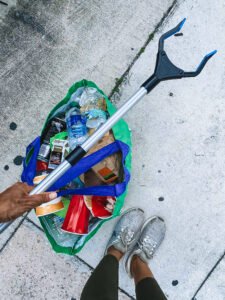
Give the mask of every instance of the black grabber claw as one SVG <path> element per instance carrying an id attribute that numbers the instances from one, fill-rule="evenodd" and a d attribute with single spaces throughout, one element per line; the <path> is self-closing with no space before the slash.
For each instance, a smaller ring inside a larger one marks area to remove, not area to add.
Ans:
<path id="1" fill-rule="evenodd" d="M 157 57 L 155 70 L 153 75 L 146 81 L 143 83 L 142 87 L 143 87 L 147 90 L 148 94 L 160 81 L 174 79 L 180 79 L 184 77 L 194 77 L 198 75 L 202 70 L 207 62 L 217 51 L 215 50 L 206 55 L 201 62 L 195 71 L 187 72 L 177 67 L 171 62 L 166 53 L 164 50 L 164 42 L 166 39 L 180 31 L 186 19 L 183 19 L 177 26 L 162 35 L 159 40 L 159 44 Z"/>

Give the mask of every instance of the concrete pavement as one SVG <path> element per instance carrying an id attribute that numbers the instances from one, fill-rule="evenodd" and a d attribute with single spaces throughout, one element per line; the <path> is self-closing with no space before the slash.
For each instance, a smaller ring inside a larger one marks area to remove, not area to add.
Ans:
<path id="1" fill-rule="evenodd" d="M 79 299 L 84 285 L 90 276 L 93 269 L 78 258 L 72 258 L 53 253 L 48 244 L 41 231 L 36 228 L 26 220 L 18 231 L 18 237 L 12 239 L 3 253 L 4 260 L 10 262 L 10 264 L 4 263 L 1 264 L 1 273 L 4 274 L 4 279 L 1 277 L 1 299 L 50 299 Z M 126 300 L 131 299 L 120 289 L 119 294 L 120 300 Z"/>
<path id="2" fill-rule="evenodd" d="M 0 87 L 1 99 L 0 103 L 1 111 L 0 121 L 1 153 L 0 159 L 1 163 L 1 190 L 19 179 L 21 171 L 21 159 L 24 154 L 25 146 L 39 133 L 49 110 L 65 96 L 69 87 L 76 81 L 85 78 L 93 80 L 98 84 L 109 94 L 114 87 L 116 81 L 131 64 L 147 40 L 149 36 L 162 21 L 164 16 L 172 6 L 172 1 L 152 1 L 150 11 L 146 1 L 140 1 L 137 6 L 135 1 L 115 1 L 111 2 L 105 1 L 65 1 L 55 2 L 17 1 L 7 1 L 9 7 L 0 5 L 0 73 L 1 79 Z M 87 266 L 91 271 L 94 266 L 88 266 L 86 261 L 78 260 L 80 267 L 73 270 L 72 283 L 68 281 L 72 291 L 67 294 L 56 284 L 54 290 L 48 288 L 52 283 L 52 275 L 55 279 L 59 276 L 52 272 L 50 277 L 45 276 L 45 287 L 48 292 L 47 297 L 43 289 L 43 281 L 41 277 L 45 266 L 37 259 L 35 263 L 33 257 L 36 252 L 38 256 L 45 255 L 51 271 L 55 257 L 49 245 L 44 248 L 42 238 L 34 251 L 28 246 L 29 238 L 23 225 L 19 219 L 1 235 L 1 265 L 3 265 L 0 282 L 2 294 L 6 298 L 26 299 L 31 297 L 35 299 L 53 299 L 57 293 L 63 299 L 73 298 L 79 299 L 80 292 L 84 284 L 81 277 L 83 271 Z M 59 259 L 59 265 L 64 269 L 65 259 L 69 259 L 73 264 L 74 258 L 64 258 Z M 120 296 L 123 300 L 126 295 L 126 291 L 121 291 Z M 9 277 L 3 275 L 10 268 Z M 26 240 L 25 246 L 21 246 L 20 241 Z M 23 273 L 19 281 L 17 274 Z M 64 277 L 65 270 L 60 273 Z M 15 249 L 21 249 L 20 254 Z M 31 282 L 36 277 L 35 284 Z M 29 285 L 23 282 L 29 280 Z M 24 256 L 25 249 L 29 249 Z M 65 291 L 69 289 L 65 284 Z M 37 231 L 32 234 L 35 237 Z M 18 264 L 12 263 L 18 260 Z"/>
<path id="3" fill-rule="evenodd" d="M 2 171 L 3 182 L 2 188 L 15 181 L 21 169 L 13 165 L 12 161 L 15 156 L 23 154 L 24 147 L 39 131 L 46 113 L 65 93 L 71 83 L 83 77 L 93 79 L 108 93 L 113 90 L 115 78 L 120 78 L 111 99 L 119 106 L 130 96 L 151 73 L 154 67 L 158 39 L 161 34 L 176 25 L 183 17 L 187 17 L 187 23 L 182 30 L 183 36 L 174 37 L 166 41 L 166 49 L 172 61 L 185 70 L 194 69 L 205 54 L 216 48 L 220 51 L 209 63 L 201 75 L 194 79 L 164 82 L 133 109 L 125 118 L 133 131 L 133 163 L 132 178 L 125 208 L 139 205 L 145 210 L 147 215 L 159 214 L 165 219 L 167 226 L 166 238 L 151 264 L 152 270 L 169 299 L 224 300 L 225 296 L 223 285 L 224 269 L 224 227 L 225 205 L 224 196 L 225 134 L 224 101 L 225 91 L 223 82 L 224 76 L 224 57 L 225 43 L 223 35 L 225 23 L 225 6 L 223 0 L 217 1 L 177 1 L 172 10 L 168 10 L 173 2 L 151 2 L 151 10 L 147 10 L 147 1 L 134 2 L 127 4 L 117 1 L 110 6 L 105 0 L 98 6 L 94 0 L 88 8 L 82 3 L 75 7 L 75 12 L 71 13 L 71 1 L 67 6 L 49 5 L 48 10 L 34 4 L 24 5 L 25 1 L 18 1 L 19 6 L 5 17 L 2 25 L 7 29 L 5 35 L 9 34 L 12 24 L 15 45 L 6 51 L 7 46 L 1 44 L 2 53 L 6 56 L 0 61 L 1 69 L 1 135 L 3 142 L 0 152 L 6 154 L 1 160 L 2 169 L 8 163 L 9 171 Z M 107 223 L 76 258 L 69 258 L 58 256 L 51 251 L 39 229 L 29 222 L 23 224 L 8 242 L 11 232 L 17 228 L 17 224 L 4 235 L 4 247 L 0 259 L 5 273 L 10 264 L 10 272 L 0 280 L 7 299 L 53 299 L 57 290 L 60 299 L 79 298 L 81 287 L 101 257 L 114 222 Z M 135 296 L 132 284 L 121 267 L 120 274 L 121 299 L 131 299 Z M 60 289 L 66 279 L 60 278 L 60 282 L 46 292 L 45 288 L 68 271 L 73 283 L 73 289 L 65 282 L 65 292 Z M 22 119 L 19 110 L 9 113 L 15 105 L 27 112 Z M 15 131 L 9 130 L 9 124 L 13 121 L 19 125 Z M 94 35 L 101 51 L 97 51 L 91 42 Z M 71 61 L 76 61 L 76 69 L 68 71 Z M 75 50 L 71 52 L 71 42 L 77 37 Z M 83 18 L 74 20 L 73 16 L 83 12 Z M 16 284 L 13 283 L 21 272 L 23 274 Z M 99 6 L 105 13 L 99 17 Z M 20 14 L 11 21 L 17 10 Z M 38 224 L 31 214 L 29 219 Z M 91 21 L 92 26 L 91 30 L 86 28 Z M 43 280 L 39 278 L 48 269 Z M 24 278 L 28 278 L 28 284 L 24 285 Z M 28 12 L 33 18 L 25 18 Z M 103 23 L 106 28 L 99 32 Z M 34 126 L 33 118 L 39 119 Z M 32 260 L 36 269 L 30 267 Z M 112 38 L 108 33 L 106 29 L 111 30 Z M 39 258 L 34 260 L 34 251 Z M 44 24 L 51 29 L 44 30 Z M 44 286 L 42 294 L 37 293 Z M 39 113 L 35 103 L 41 108 Z M 161 20 L 167 11 L 166 19 Z M 57 16 L 58 23 L 52 19 Z M 141 55 L 136 56 L 141 48 Z M 17 145 L 12 144 L 13 138 Z M 52 266 L 57 261 L 57 267 Z M 67 20 L 73 20 L 72 24 Z M 25 244 L 24 248 L 21 239 Z"/>

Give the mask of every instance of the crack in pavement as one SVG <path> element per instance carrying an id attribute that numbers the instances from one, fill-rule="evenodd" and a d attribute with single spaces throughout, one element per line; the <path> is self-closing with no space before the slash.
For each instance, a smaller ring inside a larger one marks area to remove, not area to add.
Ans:
<path id="1" fill-rule="evenodd" d="M 36 224 L 30 219 L 28 218 L 30 217 L 25 216 L 23 220 L 22 219 L 20 226 L 19 224 L 19 228 L 22 224 L 24 220 L 25 220 L 31 224 L 33 226 L 39 230 L 43 233 L 44 233 L 44 230 Z M 89 268 L 89 269 L 92 273 L 94 270 L 94 268 L 84 260 L 78 256 L 76 255 L 73 256 L 76 257 L 77 260 Z M 131 300 L 135 300 L 135 298 L 133 297 L 123 289 L 119 287 L 118 286 L 119 291 L 129 297 Z M 18 230 L 18 226 L 17 228 L 16 232 Z M 11 236 L 10 240 L 12 238 Z M 1 253 L 1 249 L 0 251 Z"/>
<path id="2" fill-rule="evenodd" d="M 211 276 L 214 271 L 220 263 L 225 257 L 225 252 L 224 252 L 221 257 L 217 260 L 215 264 L 206 276 L 204 280 L 202 282 L 199 287 L 196 291 L 191 299 L 192 300 L 197 300 L 197 298 L 196 297 L 199 292 L 205 284 L 207 281 Z"/>
<path id="3" fill-rule="evenodd" d="M 132 67 L 139 58 L 143 52 L 144 52 L 146 47 L 147 47 L 154 37 L 155 33 L 158 31 L 165 20 L 173 11 L 176 8 L 177 0 L 174 0 L 172 4 L 164 14 L 163 16 L 155 27 L 154 29 L 149 35 L 147 39 L 134 58 L 131 62 L 128 67 L 118 80 L 109 95 L 110 98 L 113 98 L 116 93 L 118 93 L 118 91 L 122 84 L 128 76 L 129 73 Z M 34 226 L 38 229 L 43 232 L 43 229 L 36 224 L 25 215 L 23 218 L 12 233 L 11 233 L 9 237 L 0 250 L 1 253 L 5 248 L 8 243 L 14 236 L 25 220 L 32 224 Z M 89 267 L 92 272 L 95 269 L 82 259 L 77 256 L 76 257 L 77 259 L 84 264 Z M 120 288 L 119 289 L 120 291 L 132 299 L 136 300 L 124 290 Z M 0 3 L 2 2 L 1 0 Z"/>
<path id="4" fill-rule="evenodd" d="M 124 82 L 128 76 L 129 73 L 132 67 L 139 58 L 151 41 L 153 40 L 154 36 L 158 31 L 164 22 L 171 13 L 176 9 L 177 5 L 177 0 L 174 0 L 170 7 L 167 10 L 164 14 L 163 16 L 155 27 L 155 28 L 149 35 L 147 39 L 134 58 L 120 78 L 118 78 L 116 83 L 114 87 L 111 91 L 109 95 L 110 100 L 115 103 L 118 99 L 117 95 L 119 96 L 120 95 L 119 90 L 121 86 Z"/>
<path id="5" fill-rule="evenodd" d="M 31 218 L 27 217 L 27 213 L 19 223 L 15 229 L 10 235 L 9 237 L 3 245 L 0 250 L 0 254 L 2 252 L 10 241 L 15 235 L 16 233 L 19 229 L 25 220 L 26 221 L 30 223 L 30 224 L 43 233 L 44 233 L 44 230 L 30 219 Z M 92 273 L 94 270 L 94 268 L 84 260 L 78 256 L 76 255 L 73 256 L 77 258 L 76 259 L 89 268 Z M 119 287 L 118 286 L 119 291 L 127 296 L 132 300 L 135 300 L 135 298 L 133 297 L 123 289 Z"/>
<path id="6" fill-rule="evenodd" d="M 28 214 L 26 214 L 15 228 L 13 232 L 11 233 L 6 241 L 3 245 L 0 250 L 0 253 L 3 251 L 9 242 L 13 237 L 16 233 L 23 223 L 27 215 Z M 8 226 L 7 228 L 4 229 L 7 230 Z M 11 226 L 11 225 L 12 224 L 8 225 Z"/>
<path id="7" fill-rule="evenodd" d="M 171 13 L 175 8 L 177 3 L 177 0 L 174 0 L 170 7 L 168 9 L 155 27 L 155 29 L 151 32 L 149 36 L 141 48 L 127 68 L 113 88 L 109 95 L 109 97 L 110 99 L 119 87 L 127 76 L 130 70 L 134 64 L 138 59 L 143 52 L 145 48 L 146 48 L 153 38 L 155 33 L 159 30 L 161 25 L 162 25 L 165 20 Z M 18 228 L 23 222 L 25 218 L 29 219 L 31 223 L 32 221 L 28 218 L 26 214 L 18 226 L 17 225 L 16 232 Z M 32 223 L 35 225 L 40 229 L 42 229 L 35 224 L 36 223 Z M 10 234 L 13 235 L 14 233 Z M 1 0 L 0 2 L 1 4 Z M 0 250 L 1 252 L 1 248 Z"/>

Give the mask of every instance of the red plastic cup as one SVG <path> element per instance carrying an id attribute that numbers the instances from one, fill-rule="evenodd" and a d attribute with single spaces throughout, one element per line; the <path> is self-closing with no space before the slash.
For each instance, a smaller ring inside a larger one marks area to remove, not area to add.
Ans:
<path id="1" fill-rule="evenodd" d="M 108 196 L 93 196 L 92 199 L 92 212 L 93 216 L 101 218 L 110 218 L 112 215 L 114 207 L 116 200 L 114 197 Z"/>
<path id="2" fill-rule="evenodd" d="M 84 200 L 86 204 L 86 205 L 91 212 L 94 217 L 97 217 L 101 219 L 106 219 L 112 217 L 113 212 L 116 201 L 116 198 L 111 196 L 84 196 Z"/>
<path id="3" fill-rule="evenodd" d="M 88 233 L 88 226 L 89 222 L 90 212 L 86 205 L 84 201 L 84 197 L 81 195 L 74 195 L 71 200 L 66 216 L 64 222 L 62 226 L 62 230 L 67 231 L 65 232 L 76 234 L 83 235 Z"/>

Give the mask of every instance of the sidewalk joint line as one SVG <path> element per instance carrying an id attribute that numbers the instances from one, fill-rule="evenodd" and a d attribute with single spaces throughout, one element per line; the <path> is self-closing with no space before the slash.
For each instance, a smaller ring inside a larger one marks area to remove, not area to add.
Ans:
<path id="1" fill-rule="evenodd" d="M 170 7 L 167 10 L 163 15 L 159 22 L 156 25 L 154 29 L 149 35 L 147 39 L 144 43 L 143 45 L 133 59 L 125 71 L 117 81 L 114 87 L 111 91 L 109 95 L 109 99 L 111 99 L 114 94 L 119 93 L 119 88 L 122 84 L 124 81 L 124 80 L 128 75 L 131 69 L 135 63 L 139 58 L 141 55 L 145 50 L 149 43 L 153 40 L 154 36 L 158 31 L 165 20 L 169 15 L 175 8 L 177 3 L 177 0 L 174 0 Z"/>
<path id="2" fill-rule="evenodd" d="M 26 219 L 26 221 L 30 223 L 38 229 L 43 232 L 44 232 L 44 230 L 34 222 L 27 216 Z"/>
<path id="3" fill-rule="evenodd" d="M 75 258 L 90 269 L 91 272 L 95 271 L 94 270 L 94 268 L 84 260 L 78 256 L 76 255 L 74 255 Z M 26 221 L 30 223 L 39 230 L 43 232 L 44 234 L 44 230 L 31 220 L 29 217 L 25 216 Z M 126 295 L 127 296 L 132 300 L 135 300 L 135 298 L 133 297 L 123 289 L 119 287 L 118 286 L 119 291 Z"/>
<path id="4" fill-rule="evenodd" d="M 191 299 L 192 300 L 197 300 L 197 298 L 195 298 L 198 293 L 209 278 L 219 264 L 224 258 L 225 256 L 225 251 L 215 264 L 206 276 L 205 278 L 200 285 L 198 289 L 197 289 L 195 293 Z"/>
<path id="5" fill-rule="evenodd" d="M 9 237 L 3 245 L 0 250 L 0 253 L 3 251 L 9 242 L 14 236 L 20 227 L 23 223 L 27 215 L 28 214 L 26 214 L 19 223 L 14 230 L 10 235 Z M 7 232 L 7 227 L 6 230 Z"/>

